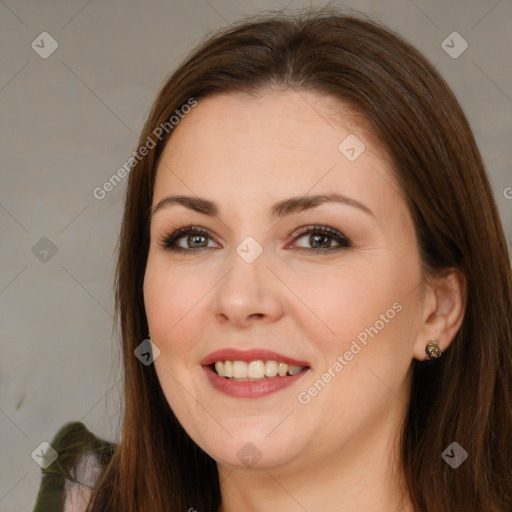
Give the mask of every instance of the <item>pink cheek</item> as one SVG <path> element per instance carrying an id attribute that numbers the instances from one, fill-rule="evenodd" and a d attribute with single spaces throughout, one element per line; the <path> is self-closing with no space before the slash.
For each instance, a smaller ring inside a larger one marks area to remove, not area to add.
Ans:
<path id="1" fill-rule="evenodd" d="M 165 341 L 174 338 L 184 339 L 183 332 L 188 336 L 200 326 L 204 321 L 204 304 L 198 304 L 199 300 L 205 293 L 194 289 L 188 289 L 178 286 L 171 288 L 169 284 L 169 287 L 152 289 L 148 294 L 149 297 L 146 303 L 146 310 L 150 324 L 154 326 L 155 330 Z"/>
<path id="2" fill-rule="evenodd" d="M 352 285 L 341 282 L 337 282 L 335 285 L 328 288 L 323 288 L 303 301 L 308 305 L 311 304 L 311 309 L 317 313 L 320 318 L 324 318 L 327 324 L 327 319 L 334 324 L 343 324 L 349 319 L 353 321 L 360 317 L 364 316 L 364 312 L 366 305 L 371 306 L 368 302 L 368 298 L 367 293 Z M 365 307 L 360 307 L 363 303 Z"/>

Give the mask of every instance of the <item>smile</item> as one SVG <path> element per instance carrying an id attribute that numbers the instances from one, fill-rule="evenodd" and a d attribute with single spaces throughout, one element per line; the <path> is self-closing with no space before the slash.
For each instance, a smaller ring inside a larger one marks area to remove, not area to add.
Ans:
<path id="1" fill-rule="evenodd" d="M 230 348 L 217 351 L 206 357 L 201 363 L 211 385 L 218 391 L 226 395 L 237 398 L 260 398 L 286 388 L 311 371 L 311 365 L 305 361 L 297 360 L 272 351 L 256 349 L 242 351 Z"/>

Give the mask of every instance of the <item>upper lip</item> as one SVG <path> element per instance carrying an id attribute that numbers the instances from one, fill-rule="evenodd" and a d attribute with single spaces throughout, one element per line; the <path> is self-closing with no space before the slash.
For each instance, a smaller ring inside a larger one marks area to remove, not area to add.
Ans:
<path id="1" fill-rule="evenodd" d="M 213 364 L 218 361 L 240 361 L 249 362 L 257 360 L 261 360 L 266 361 L 271 360 L 288 364 L 293 366 L 310 367 L 308 362 L 295 359 L 273 351 L 265 349 L 260 349 L 240 350 L 233 348 L 224 348 L 211 353 L 202 360 L 201 364 L 204 366 L 208 366 Z"/>

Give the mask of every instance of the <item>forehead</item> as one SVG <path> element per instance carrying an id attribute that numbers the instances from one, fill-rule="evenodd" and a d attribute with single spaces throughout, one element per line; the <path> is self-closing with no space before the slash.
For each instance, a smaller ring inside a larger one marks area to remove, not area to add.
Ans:
<path id="1" fill-rule="evenodd" d="M 353 193 L 362 198 L 375 190 L 377 194 L 391 194 L 398 190 L 388 159 L 379 144 L 369 131 L 362 117 L 338 100 L 328 96 L 308 91 L 281 90 L 264 92 L 255 96 L 236 94 L 220 94 L 198 100 L 198 105 L 179 122 L 165 148 L 159 163 L 155 185 L 155 199 L 171 190 L 181 193 L 207 194 L 222 197 L 235 191 L 240 199 L 252 200 L 293 194 L 305 194 L 314 189 L 314 193 L 329 192 L 336 188 L 341 193 Z"/>

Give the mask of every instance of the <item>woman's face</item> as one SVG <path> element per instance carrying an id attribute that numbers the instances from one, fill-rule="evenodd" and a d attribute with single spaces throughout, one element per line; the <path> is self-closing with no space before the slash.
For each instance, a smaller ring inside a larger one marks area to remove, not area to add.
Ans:
<path id="1" fill-rule="evenodd" d="M 412 219 L 388 163 L 376 145 L 353 121 L 357 118 L 348 112 L 333 116 L 333 99 L 312 92 L 268 91 L 253 99 L 232 94 L 204 98 L 175 128 L 158 165 L 154 193 L 150 248 L 144 282 L 144 299 L 152 340 L 162 351 L 154 363 L 162 389 L 177 418 L 195 442 L 222 465 L 263 468 L 298 467 L 307 462 L 309 468 L 362 449 L 371 452 L 397 432 L 408 397 L 409 369 L 422 319 L 422 275 Z M 190 226 L 197 228 L 166 241 L 176 230 Z M 187 196 L 187 200 L 165 200 L 171 196 Z M 218 370 L 232 378 L 215 374 L 215 362 Z"/>

